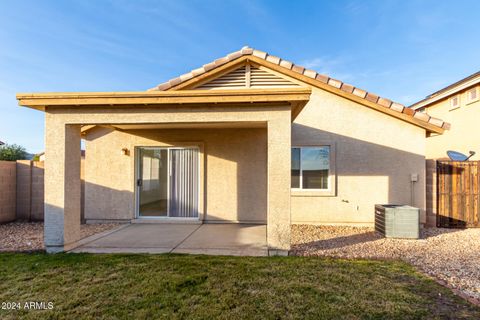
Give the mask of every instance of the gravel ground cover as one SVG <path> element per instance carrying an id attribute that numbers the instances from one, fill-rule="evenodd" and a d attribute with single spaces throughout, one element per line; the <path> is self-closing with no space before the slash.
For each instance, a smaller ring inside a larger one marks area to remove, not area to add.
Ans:
<path id="1" fill-rule="evenodd" d="M 326 256 L 344 258 L 388 259 L 403 260 L 413 265 L 426 274 L 435 278 L 441 283 L 451 288 L 471 301 L 480 304 L 480 229 L 469 229 L 461 230 L 457 229 L 427 228 L 422 230 L 422 239 L 416 240 L 388 239 L 383 237 L 371 228 L 341 227 L 301 225 L 293 225 L 292 230 L 292 251 L 294 255 L 307 256 Z"/>
<path id="2" fill-rule="evenodd" d="M 0 224 L 0 252 L 5 251 L 35 251 L 44 250 L 43 235 L 43 222 L 11 222 L 13 223 Z M 81 225 L 81 239 L 116 227 L 120 224 L 91 224 L 87 225 Z"/>

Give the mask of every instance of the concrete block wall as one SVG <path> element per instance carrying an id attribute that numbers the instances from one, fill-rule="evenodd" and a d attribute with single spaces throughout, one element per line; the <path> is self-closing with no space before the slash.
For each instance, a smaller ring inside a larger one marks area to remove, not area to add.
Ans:
<path id="1" fill-rule="evenodd" d="M 16 163 L 11 161 L 0 161 L 0 223 L 9 222 L 15 220 L 16 214 Z"/>
<path id="2" fill-rule="evenodd" d="M 27 160 L 19 160 L 16 165 L 17 169 L 17 178 L 16 191 L 17 195 L 16 200 L 16 207 L 17 219 L 24 220 L 30 220 L 31 210 L 31 177 L 32 179 L 31 161 Z"/>
<path id="3" fill-rule="evenodd" d="M 17 208 L 16 213 L 16 218 L 20 220 L 42 221 L 44 214 L 44 167 L 43 162 L 25 160 L 17 161 L 17 181 L 16 190 L 17 194 L 16 203 Z"/>
<path id="4" fill-rule="evenodd" d="M 428 159 L 430 160 L 426 160 L 426 227 L 436 227 L 437 203 L 437 177 L 436 160 Z"/>
<path id="5" fill-rule="evenodd" d="M 35 221 L 43 220 L 44 212 L 44 162 L 32 162 L 31 171 L 31 208 L 31 220 L 37 220 Z"/>
<path id="6" fill-rule="evenodd" d="M 16 186 L 14 188 L 16 191 L 16 211 L 16 219 L 20 220 L 39 221 L 43 221 L 44 217 L 44 161 L 38 161 L 20 160 L 16 162 Z M 84 201 L 83 192 L 84 159 L 82 159 L 81 164 L 82 194 L 82 221 L 83 219 L 83 205 Z M 15 162 L 11 162 L 14 166 L 15 166 Z"/>

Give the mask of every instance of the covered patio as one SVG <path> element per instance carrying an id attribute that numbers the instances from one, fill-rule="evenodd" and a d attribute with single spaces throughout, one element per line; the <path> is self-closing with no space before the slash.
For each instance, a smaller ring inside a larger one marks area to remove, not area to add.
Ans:
<path id="1" fill-rule="evenodd" d="M 205 91 L 196 90 L 101 93 L 67 93 L 17 94 L 18 103 L 45 112 L 46 159 L 45 164 L 45 245 L 48 252 L 68 251 L 78 246 L 80 222 L 81 185 L 80 170 L 80 143 L 82 130 L 96 126 L 120 132 L 131 130 L 155 130 L 170 129 L 187 131 L 202 128 L 235 130 L 239 128 L 246 130 L 264 128 L 266 135 L 266 157 L 262 162 L 266 169 L 265 184 L 265 225 L 245 226 L 239 218 L 236 224 L 202 224 L 209 215 L 206 173 L 205 158 L 209 151 L 208 143 L 203 143 L 200 138 L 162 142 L 161 146 L 194 145 L 199 149 L 200 164 L 198 213 L 195 220 L 199 226 L 175 217 L 174 221 L 157 220 L 155 224 L 133 224 L 108 236 L 94 241 L 77 249 L 99 251 L 108 248 L 113 251 L 125 248 L 163 252 L 222 252 L 236 247 L 235 252 L 250 255 L 250 250 L 255 250 L 253 255 L 272 254 L 286 254 L 290 248 L 290 169 L 291 123 L 309 100 L 310 88 L 277 88 L 272 89 L 213 90 Z M 134 160 L 137 147 L 156 145 L 155 139 L 141 137 L 143 143 L 131 142 L 128 148 L 122 148 L 126 140 L 118 139 L 113 142 L 115 152 L 103 153 L 105 161 L 117 169 L 115 173 L 98 170 L 94 174 L 104 175 L 107 185 L 96 186 L 91 194 L 108 195 L 97 197 L 86 209 L 108 205 L 112 212 L 128 211 L 133 222 L 140 220 L 135 210 L 138 205 L 136 186 L 138 182 Z M 123 188 L 113 187 L 107 183 L 120 177 L 123 181 Z M 235 206 L 250 199 L 240 192 L 235 199 Z M 118 157 L 120 152 L 131 158 L 122 164 Z M 112 201 L 112 194 L 121 196 L 120 201 Z M 252 153 L 250 160 L 258 162 Z M 112 246 L 118 239 L 118 245 Z M 89 152 L 87 147 L 87 162 Z"/>
<path id="2" fill-rule="evenodd" d="M 169 224 L 147 223 L 133 223 L 102 234 L 93 236 L 83 240 L 81 245 L 70 252 L 107 253 L 177 253 L 248 256 L 268 256 L 266 225 L 236 224 L 195 224 L 175 223 Z"/>

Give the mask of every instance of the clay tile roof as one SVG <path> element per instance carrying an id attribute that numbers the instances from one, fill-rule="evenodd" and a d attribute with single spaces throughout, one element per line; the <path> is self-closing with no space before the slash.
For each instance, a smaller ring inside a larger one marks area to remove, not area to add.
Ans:
<path id="1" fill-rule="evenodd" d="M 354 88 L 353 93 L 355 95 L 361 98 L 365 98 L 367 94 L 367 92 L 366 91 L 359 88 Z"/>
<path id="2" fill-rule="evenodd" d="M 328 82 L 329 85 L 334 87 L 339 88 L 342 86 L 342 82 L 338 80 L 331 78 L 330 78 Z"/>
<path id="3" fill-rule="evenodd" d="M 306 76 L 311 77 L 309 78 L 315 79 L 317 75 L 317 72 L 313 70 L 306 69 L 303 74 Z"/>
<path id="4" fill-rule="evenodd" d="M 402 112 L 403 113 L 409 115 L 413 117 L 416 112 L 412 109 L 408 108 L 404 108 Z"/>
<path id="5" fill-rule="evenodd" d="M 293 64 L 293 63 L 286 60 L 283 60 L 283 58 L 280 62 L 279 66 L 280 64 L 280 66 L 285 68 L 289 70 L 292 68 Z"/>
<path id="6" fill-rule="evenodd" d="M 266 60 L 270 62 L 278 65 L 280 64 L 280 60 L 282 59 L 279 58 L 274 56 L 268 55 L 266 59 Z"/>
<path id="7" fill-rule="evenodd" d="M 442 129 L 448 130 L 451 125 L 441 120 L 431 117 L 425 113 L 422 113 L 390 100 L 341 81 L 305 68 L 283 59 L 269 54 L 263 51 L 257 50 L 246 46 L 240 50 L 229 54 L 210 63 L 205 64 L 200 68 L 194 70 L 179 77 L 170 80 L 148 90 L 151 91 L 162 91 L 169 90 L 181 83 L 187 81 L 234 60 L 244 56 L 253 56 L 271 63 L 309 78 L 325 86 L 325 84 L 357 97 L 364 99 L 369 102 L 410 117 L 418 121 L 435 126 Z"/>
<path id="8" fill-rule="evenodd" d="M 346 91 L 344 92 L 352 93 L 355 88 L 353 87 L 355 86 L 345 83 L 343 83 L 341 87 L 341 90 Z"/>
<path id="9" fill-rule="evenodd" d="M 414 117 L 423 121 L 428 122 L 429 122 L 430 118 L 430 116 L 428 114 L 419 112 L 415 112 Z"/>
<path id="10" fill-rule="evenodd" d="M 444 127 L 443 126 L 445 123 L 440 119 L 435 118 L 431 117 L 430 118 L 428 122 L 433 125 L 440 127 Z M 448 126 L 450 125 L 448 124 L 447 124 Z"/>
<path id="11" fill-rule="evenodd" d="M 374 103 L 378 103 L 377 102 L 380 97 L 377 95 L 373 93 L 369 92 L 368 92 L 365 98 L 365 99 Z"/>
<path id="12" fill-rule="evenodd" d="M 329 77 L 325 75 L 321 74 L 317 74 L 316 79 L 317 80 L 326 84 L 327 82 L 328 84 Z"/>
<path id="13" fill-rule="evenodd" d="M 450 130 L 451 125 L 449 124 L 451 123 L 444 122 L 442 128 L 444 128 L 446 130 Z"/>
<path id="14" fill-rule="evenodd" d="M 392 101 L 388 99 L 381 97 L 378 100 L 378 104 L 379 104 L 385 107 L 390 108 L 390 107 L 392 103 Z"/>
<path id="15" fill-rule="evenodd" d="M 302 74 L 304 73 L 302 72 L 306 69 L 304 67 L 297 65 L 292 65 L 292 69 L 291 70 L 297 73 Z"/>
<path id="16" fill-rule="evenodd" d="M 393 102 L 390 107 L 391 109 L 401 113 L 405 107 L 401 104 L 394 102 Z"/>

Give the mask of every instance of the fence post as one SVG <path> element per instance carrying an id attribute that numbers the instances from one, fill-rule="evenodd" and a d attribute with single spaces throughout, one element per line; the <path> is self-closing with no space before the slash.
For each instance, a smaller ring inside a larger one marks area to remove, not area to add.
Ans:
<path id="1" fill-rule="evenodd" d="M 426 227 L 432 227 L 436 226 L 436 218 L 437 210 L 436 206 L 437 202 L 437 165 L 436 160 L 428 159 L 426 161 Z"/>

